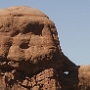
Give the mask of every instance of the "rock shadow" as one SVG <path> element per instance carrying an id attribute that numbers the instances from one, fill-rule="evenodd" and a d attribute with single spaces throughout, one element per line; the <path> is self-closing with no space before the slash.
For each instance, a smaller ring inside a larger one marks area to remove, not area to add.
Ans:
<path id="1" fill-rule="evenodd" d="M 78 66 L 75 64 L 67 57 L 63 54 L 63 80 L 62 84 L 63 82 L 62 86 L 62 90 L 79 90 L 78 87 L 79 82 L 78 73 L 78 68 L 79 70 L 80 66 Z"/>

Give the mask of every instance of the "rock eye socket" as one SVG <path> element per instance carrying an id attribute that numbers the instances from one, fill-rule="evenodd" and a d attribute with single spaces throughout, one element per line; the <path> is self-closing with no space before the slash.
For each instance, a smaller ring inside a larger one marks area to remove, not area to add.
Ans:
<path id="1" fill-rule="evenodd" d="M 40 35 L 41 34 L 44 27 L 44 24 L 41 24 L 37 23 L 35 24 L 29 24 L 25 26 L 27 27 L 25 27 L 23 32 L 24 34 L 27 33 L 31 32 L 36 35 Z"/>
<path id="2" fill-rule="evenodd" d="M 20 46 L 20 48 L 24 49 L 28 49 L 29 48 L 28 43 L 22 43 Z"/>

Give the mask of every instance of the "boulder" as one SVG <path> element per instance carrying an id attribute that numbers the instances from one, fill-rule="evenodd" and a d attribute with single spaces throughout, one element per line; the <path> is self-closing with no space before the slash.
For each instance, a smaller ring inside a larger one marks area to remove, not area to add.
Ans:
<path id="1" fill-rule="evenodd" d="M 51 88 L 56 88 L 56 77 L 54 77 L 54 73 L 55 69 L 61 69 L 62 67 L 62 60 L 59 59 L 62 57 L 61 47 L 60 49 L 59 41 L 56 28 L 54 23 L 49 19 L 50 18 L 40 11 L 36 9 L 24 6 L 18 6 L 16 7 L 11 7 L 3 9 L 0 9 L 0 52 L 0 71 L 1 69 L 0 76 L 1 74 L 0 79 L 1 77 L 0 85 L 3 90 L 7 89 L 14 90 L 38 90 L 42 88 L 43 90 L 46 86 L 48 90 Z M 48 83 L 53 83 L 49 85 Z M 50 76 L 49 74 L 50 72 Z M 48 88 L 47 86 L 48 84 Z"/>
<path id="2" fill-rule="evenodd" d="M 49 17 L 40 11 L 36 9 L 25 6 L 14 6 L 16 7 L 11 7 L 3 9 L 0 9 L 0 57 L 0 90 L 90 90 L 89 75 L 90 70 L 89 69 L 90 66 L 78 66 L 75 64 L 67 57 L 63 54 L 60 44 L 56 27 L 54 23 L 49 18 Z"/>

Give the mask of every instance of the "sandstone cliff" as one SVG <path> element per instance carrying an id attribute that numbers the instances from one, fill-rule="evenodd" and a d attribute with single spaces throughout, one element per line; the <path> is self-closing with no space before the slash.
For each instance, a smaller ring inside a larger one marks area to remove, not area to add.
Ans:
<path id="1" fill-rule="evenodd" d="M 77 66 L 64 55 L 61 49 L 60 44 L 58 37 L 58 35 L 55 24 L 49 19 L 49 17 L 40 11 L 39 10 L 28 7 L 23 6 L 19 6 L 17 7 L 13 7 L 2 9 L 0 9 L 0 57 L 0 90 L 90 90 L 89 75 L 90 70 L 89 69 L 90 66 Z"/>

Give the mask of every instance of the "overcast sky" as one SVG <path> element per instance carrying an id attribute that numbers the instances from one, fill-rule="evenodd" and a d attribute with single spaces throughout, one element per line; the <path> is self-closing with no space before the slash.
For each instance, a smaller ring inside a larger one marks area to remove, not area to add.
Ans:
<path id="1" fill-rule="evenodd" d="M 47 15 L 48 15 L 50 19 L 54 22 L 57 28 L 59 39 L 60 39 L 60 43 L 62 50 L 66 56 L 70 59 L 75 63 L 79 65 L 80 64 L 87 65 L 85 64 L 90 64 L 90 33 L 90 0 L 1 0 L 0 4 L 0 8 L 4 8 L 12 6 L 28 6 L 39 9 Z"/>

